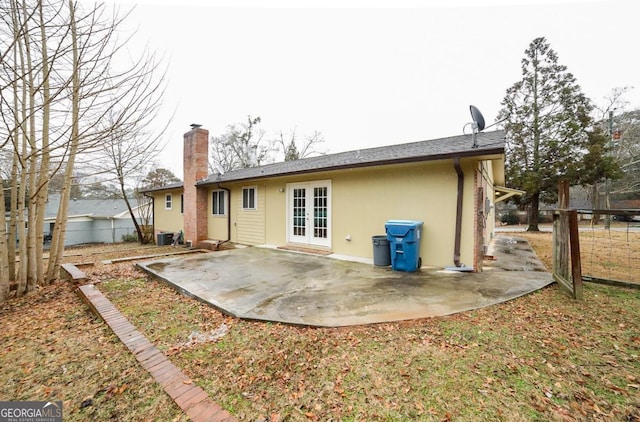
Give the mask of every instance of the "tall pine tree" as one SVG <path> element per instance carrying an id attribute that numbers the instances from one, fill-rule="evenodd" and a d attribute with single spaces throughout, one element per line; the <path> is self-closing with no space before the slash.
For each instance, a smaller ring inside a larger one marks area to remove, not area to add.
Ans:
<path id="1" fill-rule="evenodd" d="M 558 56 L 544 37 L 533 39 L 526 51 L 522 63 L 522 79 L 508 89 L 502 103 L 498 119 L 505 119 L 506 142 L 507 148 L 506 171 L 507 180 L 510 186 L 526 191 L 519 203 L 529 206 L 529 222 L 528 231 L 539 231 L 539 202 L 555 202 L 557 195 L 557 186 L 560 178 L 569 178 L 574 185 L 588 145 L 587 129 L 591 122 L 590 113 L 592 106 L 581 90 L 574 77 L 565 66 L 558 64 Z"/>

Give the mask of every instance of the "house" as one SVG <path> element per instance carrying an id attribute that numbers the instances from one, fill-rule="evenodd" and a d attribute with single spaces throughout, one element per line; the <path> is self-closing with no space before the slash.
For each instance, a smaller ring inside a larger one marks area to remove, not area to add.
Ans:
<path id="1" fill-rule="evenodd" d="M 136 233 L 134 225 L 124 200 L 120 199 L 70 199 L 68 206 L 68 214 L 65 241 L 65 246 L 94 243 L 115 243 L 122 242 L 122 236 Z M 51 194 L 48 199 L 45 210 L 45 233 L 53 233 L 56 217 L 60 203 L 60 194 Z M 141 212 L 143 206 L 139 206 L 135 199 L 129 199 L 140 224 L 144 224 Z"/>
<path id="2" fill-rule="evenodd" d="M 471 134 L 398 145 L 358 150 L 237 170 L 221 174 L 208 174 L 208 130 L 196 126 L 184 135 L 184 182 L 148 191 L 146 195 L 154 197 L 154 233 L 184 231 L 185 241 L 201 248 L 227 241 L 240 244 L 303 248 L 323 251 L 342 257 L 371 262 L 373 255 L 372 236 L 385 234 L 385 222 L 393 219 L 424 221 L 420 246 L 423 265 L 439 267 L 467 265 L 480 272 L 484 252 L 494 232 L 494 204 L 498 193 L 509 192 L 504 186 L 504 131 L 478 133 L 475 147 Z"/>

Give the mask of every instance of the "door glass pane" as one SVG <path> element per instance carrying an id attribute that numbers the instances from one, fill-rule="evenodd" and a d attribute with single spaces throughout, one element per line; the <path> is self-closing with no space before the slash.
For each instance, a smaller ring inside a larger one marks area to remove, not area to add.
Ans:
<path id="1" fill-rule="evenodd" d="M 306 193 L 304 188 L 298 188 L 293 190 L 293 235 L 298 236 L 306 236 L 306 226 L 305 222 L 306 204 Z"/>
<path id="2" fill-rule="evenodd" d="M 326 239 L 328 236 L 327 226 L 328 212 L 328 208 L 327 187 L 314 187 L 314 225 L 313 229 L 315 238 L 321 238 Z"/>

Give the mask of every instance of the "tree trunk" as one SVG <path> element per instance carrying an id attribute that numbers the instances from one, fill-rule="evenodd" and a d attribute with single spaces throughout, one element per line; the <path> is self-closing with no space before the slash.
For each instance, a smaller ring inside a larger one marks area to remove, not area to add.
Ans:
<path id="1" fill-rule="evenodd" d="M 27 219 L 26 248 L 26 254 L 21 255 L 21 261 L 25 260 L 27 269 L 26 280 L 27 280 L 25 294 L 36 290 L 37 284 L 36 249 L 38 228 L 36 221 L 36 210 L 37 204 L 33 197 L 37 192 L 37 171 L 38 151 L 36 139 L 36 111 L 35 98 L 36 92 L 33 66 L 32 61 L 30 30 L 28 26 L 29 16 L 26 6 L 26 2 L 22 2 L 22 11 L 24 23 L 24 51 L 26 62 L 26 71 L 28 86 L 28 102 L 25 106 L 28 114 L 24 117 L 28 120 L 28 133 L 24 133 L 25 142 L 28 146 L 29 155 L 23 154 L 23 172 L 26 172 L 26 185 L 29 189 L 26 193 L 29 198 L 27 205 Z"/>
<path id="2" fill-rule="evenodd" d="M 536 232 L 540 231 L 538 226 L 539 216 L 539 192 L 536 192 L 532 197 L 532 199 L 529 208 L 528 222 L 529 224 L 527 231 L 532 231 Z"/>
<path id="3" fill-rule="evenodd" d="M 15 121 L 19 123 L 16 133 L 14 149 L 18 162 L 17 188 L 16 225 L 16 233 L 18 240 L 18 254 L 20 259 L 15 278 L 17 284 L 16 295 L 21 296 L 26 293 L 27 285 L 27 266 L 28 262 L 27 255 L 27 236 L 25 228 L 25 199 L 27 192 L 27 164 L 25 160 L 27 156 L 27 135 L 26 123 L 28 120 L 26 105 L 27 105 L 27 88 L 24 82 L 20 88 L 21 102 L 19 118 Z M 19 52 L 19 65 L 22 75 L 26 74 L 26 65 L 24 61 L 24 40 L 22 36 L 18 36 L 17 40 L 17 44 Z M 15 6 L 14 13 L 14 21 L 16 30 L 21 27 L 23 31 L 27 31 L 26 23 L 19 25 L 19 12 L 18 3 L 14 2 Z"/>
<path id="4" fill-rule="evenodd" d="M 65 171 L 63 187 L 60 197 L 60 205 L 56 218 L 52 240 L 46 281 L 50 282 L 59 277 L 60 267 L 62 258 L 64 251 L 64 244 L 66 232 L 66 223 L 68 215 L 68 206 L 73 176 L 73 170 L 77 151 L 79 144 L 79 120 L 80 98 L 80 85 L 79 52 L 77 32 L 76 28 L 75 7 L 73 0 L 69 0 L 68 4 L 70 16 L 70 22 L 72 42 L 72 96 L 71 125 L 70 146 Z"/>
<path id="5" fill-rule="evenodd" d="M 120 171 L 118 177 L 121 192 L 122 196 L 127 208 L 135 228 L 137 235 L 139 244 L 144 244 L 144 236 L 142 230 L 138 221 L 134 213 L 132 208 L 127 194 L 125 185 L 124 180 L 124 174 L 123 176 Z"/>
<path id="6" fill-rule="evenodd" d="M 600 209 L 600 199 L 598 189 L 598 184 L 597 182 L 592 185 L 592 193 L 591 197 L 592 209 L 595 210 Z M 600 215 L 597 211 L 593 211 L 592 216 L 591 225 L 598 225 L 600 220 Z"/>
<path id="7" fill-rule="evenodd" d="M 0 224 L 0 303 L 4 302 L 7 298 L 9 294 L 10 283 L 9 272 L 9 264 L 7 252 L 7 241 L 6 224 L 4 220 L 5 206 L 5 202 L 4 187 L 2 183 L 0 183 L 0 202 L 2 209 L 3 220 Z"/>
<path id="8" fill-rule="evenodd" d="M 50 104 L 51 98 L 50 94 L 49 71 L 49 60 L 47 48 L 45 20 L 42 2 L 38 4 L 40 20 L 40 41 L 42 45 L 42 97 L 43 101 L 42 118 L 42 144 L 41 157 L 37 184 L 38 188 L 38 192 L 34 199 L 36 203 L 36 213 L 35 222 L 37 230 L 36 253 L 35 258 L 37 271 L 36 276 L 38 284 L 45 284 L 44 263 L 44 229 L 45 211 L 48 194 L 50 155 L 49 147 L 50 113 Z"/>

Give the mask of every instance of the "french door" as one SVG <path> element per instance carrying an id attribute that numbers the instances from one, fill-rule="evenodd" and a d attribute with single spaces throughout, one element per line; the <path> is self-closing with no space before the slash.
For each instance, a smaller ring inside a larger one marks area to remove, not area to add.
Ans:
<path id="1" fill-rule="evenodd" d="M 287 185 L 287 200 L 288 208 L 287 223 L 288 241 L 313 246 L 331 247 L 331 181 L 319 181 L 315 182 L 295 183 Z"/>

